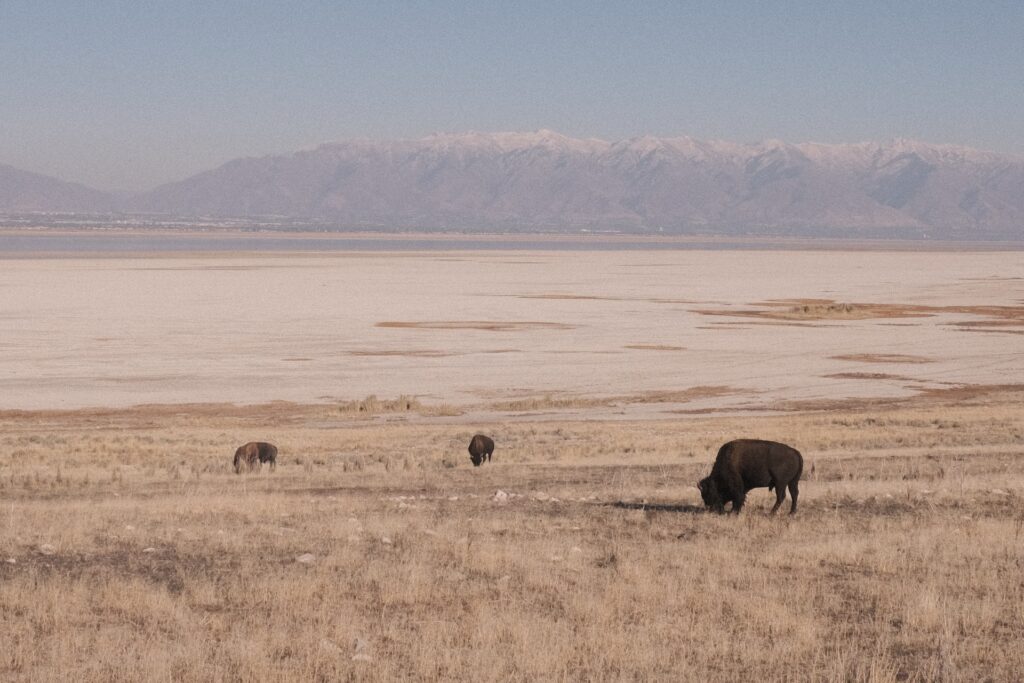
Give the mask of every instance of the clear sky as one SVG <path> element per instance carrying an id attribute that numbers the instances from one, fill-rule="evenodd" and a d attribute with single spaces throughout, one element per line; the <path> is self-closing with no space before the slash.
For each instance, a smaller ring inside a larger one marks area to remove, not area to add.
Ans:
<path id="1" fill-rule="evenodd" d="M 1024 0 L 937 0 L 630 2 L 462 2 L 162 1 L 0 0 L 0 162 L 105 189 L 142 190 L 210 168 L 235 157 L 284 152 L 351 137 L 415 138 L 439 131 L 553 129 L 568 135 L 618 139 L 645 134 L 752 141 L 771 137 L 789 141 L 851 142 L 906 137 L 1024 155 Z"/>

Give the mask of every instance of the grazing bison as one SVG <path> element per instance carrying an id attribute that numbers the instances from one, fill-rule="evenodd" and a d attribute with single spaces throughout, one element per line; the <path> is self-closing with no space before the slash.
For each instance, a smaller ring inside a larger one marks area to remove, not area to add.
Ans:
<path id="1" fill-rule="evenodd" d="M 746 493 L 753 488 L 766 487 L 770 490 L 774 489 L 777 500 L 770 513 L 775 514 L 785 498 L 785 490 L 788 486 L 792 501 L 790 514 L 795 513 L 797 507 L 798 485 L 803 465 L 802 455 L 796 450 L 784 444 L 764 440 L 742 439 L 728 442 L 719 449 L 711 474 L 698 484 L 704 503 L 717 512 L 722 513 L 726 502 L 732 501 L 732 512 L 738 513 L 743 506 Z"/>
<path id="2" fill-rule="evenodd" d="M 474 466 L 478 466 L 485 461 L 489 462 L 494 449 L 494 442 L 491 438 L 477 433 L 472 439 L 468 448 L 471 460 Z"/>
<path id="3" fill-rule="evenodd" d="M 263 463 L 268 462 L 272 471 L 276 468 L 277 447 L 267 442 L 249 442 L 237 449 L 234 456 L 234 468 L 236 473 L 242 473 L 243 467 L 251 471 L 258 466 L 262 469 Z"/>

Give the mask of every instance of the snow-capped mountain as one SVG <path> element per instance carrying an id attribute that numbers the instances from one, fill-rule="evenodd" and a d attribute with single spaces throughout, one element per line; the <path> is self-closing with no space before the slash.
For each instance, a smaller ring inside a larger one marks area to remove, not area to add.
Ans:
<path id="1" fill-rule="evenodd" d="M 416 140 L 338 142 L 283 155 L 241 159 L 126 200 L 123 210 L 213 217 L 279 216 L 336 228 L 578 231 L 584 229 L 677 233 L 794 234 L 829 236 L 927 237 L 966 239 L 1024 239 L 1024 161 L 990 152 L 907 140 L 850 144 L 790 144 L 774 139 L 751 144 L 647 136 L 612 142 L 574 138 L 545 130 L 533 132 L 437 134 Z M 0 211 L 5 209 L 3 181 L 0 174 Z"/>

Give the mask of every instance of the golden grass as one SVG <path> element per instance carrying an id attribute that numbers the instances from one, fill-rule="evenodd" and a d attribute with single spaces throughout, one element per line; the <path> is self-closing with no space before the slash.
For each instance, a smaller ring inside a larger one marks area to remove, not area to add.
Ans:
<path id="1" fill-rule="evenodd" d="M 827 410 L 627 422 L 578 419 L 540 422 L 493 413 L 476 414 L 474 420 L 435 418 L 416 399 L 364 399 L 353 406 L 150 406 L 125 411 L 1 412 L 0 506 L 0 680 L 168 680 L 646 680 L 1007 681 L 1024 679 L 1024 584 L 1020 581 L 1024 543 L 1024 419 L 1015 387 L 990 387 L 931 393 L 912 401 L 878 405 L 852 403 Z M 708 470 L 717 446 L 740 435 L 785 440 L 807 457 L 798 515 L 767 517 L 772 494 L 758 489 L 740 517 L 705 514 L 693 483 Z M 235 446 L 257 436 L 281 447 L 277 473 L 236 476 L 229 471 Z M 474 469 L 464 449 L 476 430 L 494 435 L 494 462 Z M 360 403 L 378 414 L 367 421 Z"/>

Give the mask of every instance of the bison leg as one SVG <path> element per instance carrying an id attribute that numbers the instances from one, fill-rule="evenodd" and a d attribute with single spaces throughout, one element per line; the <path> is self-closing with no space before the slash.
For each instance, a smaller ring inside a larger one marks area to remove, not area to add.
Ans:
<path id="1" fill-rule="evenodd" d="M 771 510 L 770 514 L 774 515 L 777 511 L 783 502 L 785 498 L 785 494 L 786 490 L 784 486 L 775 486 L 776 500 L 775 504 Z"/>
<path id="2" fill-rule="evenodd" d="M 798 480 L 794 480 L 788 484 L 790 495 L 792 500 L 790 514 L 795 514 L 797 507 L 797 501 L 799 492 L 798 487 Z"/>
<path id="3" fill-rule="evenodd" d="M 731 512 L 738 514 L 741 510 L 744 504 L 745 500 L 745 493 L 742 492 L 735 495 L 732 502 L 732 508 Z"/>

